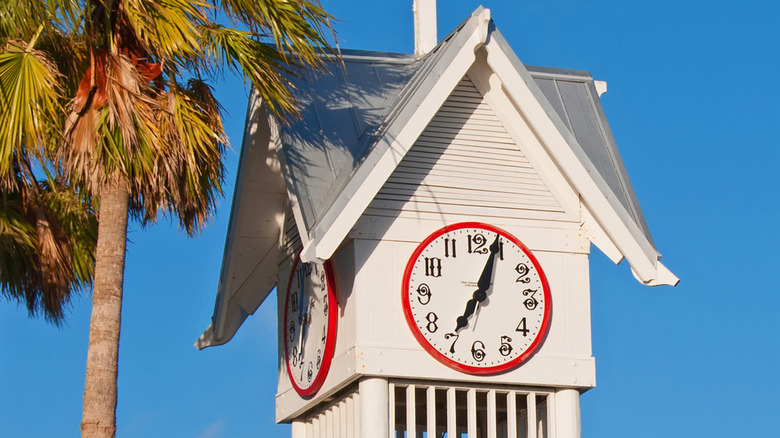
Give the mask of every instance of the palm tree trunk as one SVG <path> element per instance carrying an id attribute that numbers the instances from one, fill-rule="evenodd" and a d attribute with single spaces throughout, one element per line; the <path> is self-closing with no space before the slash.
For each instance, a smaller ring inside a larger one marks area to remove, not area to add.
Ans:
<path id="1" fill-rule="evenodd" d="M 99 219 L 92 307 L 83 404 L 83 415 L 81 425 L 82 438 L 91 437 L 114 438 L 116 427 L 117 384 L 118 356 L 127 229 L 129 198 L 129 190 L 127 184 L 119 178 L 113 178 L 105 184 L 100 195 Z"/>

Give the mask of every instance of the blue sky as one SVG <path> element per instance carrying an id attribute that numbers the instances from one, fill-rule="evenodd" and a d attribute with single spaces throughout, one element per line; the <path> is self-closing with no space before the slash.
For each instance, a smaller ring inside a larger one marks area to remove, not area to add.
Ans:
<path id="1" fill-rule="evenodd" d="M 777 279 L 779 238 L 772 225 L 780 215 L 777 163 L 780 159 L 780 87 L 774 77 L 780 69 L 780 4 L 762 2 L 516 0 L 484 2 L 499 29 L 525 64 L 586 70 L 610 87 L 601 100 L 664 263 L 682 280 L 678 287 L 647 288 L 635 281 L 626 263 L 615 266 L 595 248 L 591 257 L 593 351 L 597 366 L 597 387 L 581 396 L 583 437 L 689 437 L 768 436 L 776 432 L 776 395 L 780 390 L 780 336 L 780 290 Z M 143 230 L 136 223 L 130 226 L 120 353 L 118 437 L 288 437 L 289 426 L 274 424 L 274 396 L 276 388 L 275 302 L 268 300 L 227 345 L 198 352 L 192 345 L 210 321 L 219 274 L 247 97 L 242 81 L 230 77 L 215 87 L 228 112 L 227 129 L 235 150 L 229 157 L 226 193 L 213 223 L 194 241 L 166 222 Z M 90 307 L 89 295 L 74 300 L 66 325 L 61 330 L 27 316 L 24 308 L 2 301 L 0 308 L 0 435 L 11 437 L 77 437 L 79 429 Z M 413 51 L 411 1 L 353 2 L 324 0 L 325 8 L 341 20 L 335 25 L 343 48 L 406 52 Z M 443 37 L 480 4 L 469 0 L 439 1 L 439 35 Z"/>

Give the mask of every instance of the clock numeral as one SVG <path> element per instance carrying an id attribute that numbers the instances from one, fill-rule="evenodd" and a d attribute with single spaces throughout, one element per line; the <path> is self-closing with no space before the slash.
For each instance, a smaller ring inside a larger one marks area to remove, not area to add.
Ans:
<path id="1" fill-rule="evenodd" d="M 487 254 L 489 250 L 485 247 L 487 240 L 483 234 L 480 233 L 473 236 L 470 234 L 467 235 L 468 253 Z"/>
<path id="2" fill-rule="evenodd" d="M 524 337 L 527 337 L 530 330 L 527 327 L 526 319 L 527 318 L 523 317 L 517 326 L 516 331 L 522 333 Z"/>
<path id="3" fill-rule="evenodd" d="M 512 339 L 508 336 L 501 336 L 501 344 L 498 350 L 501 355 L 503 356 L 507 356 L 513 351 L 513 347 L 511 345 Z"/>
<path id="4" fill-rule="evenodd" d="M 319 369 L 320 369 L 321 364 L 322 360 L 322 350 L 318 348 L 317 355 L 316 368 Z"/>
<path id="5" fill-rule="evenodd" d="M 323 329 L 322 330 L 323 334 L 321 338 L 321 343 L 323 343 L 324 344 L 326 340 L 326 327 L 327 326 L 323 325 Z"/>
<path id="6" fill-rule="evenodd" d="M 528 277 L 529 271 L 529 269 L 527 265 L 523 263 L 519 263 L 515 268 L 516 272 L 521 275 L 516 279 L 516 282 L 524 283 L 528 283 L 532 280 Z"/>
<path id="7" fill-rule="evenodd" d="M 313 375 L 313 365 L 311 361 L 310 361 L 308 365 L 307 376 L 308 382 L 310 383 L 312 379 Z"/>
<path id="8" fill-rule="evenodd" d="M 293 367 L 297 366 L 298 357 L 298 353 L 297 346 L 293 348 L 292 357 L 292 365 Z"/>
<path id="9" fill-rule="evenodd" d="M 289 335 L 289 340 L 291 343 L 294 339 L 295 330 L 295 326 L 294 322 L 291 321 L 289 325 L 288 331 Z"/>
<path id="10" fill-rule="evenodd" d="M 325 291 L 326 289 L 326 280 L 325 273 L 326 272 L 322 271 L 320 273 L 320 287 L 322 291 Z"/>
<path id="11" fill-rule="evenodd" d="M 323 312 L 326 317 L 328 313 L 328 296 L 326 293 L 323 298 Z"/>
<path id="12" fill-rule="evenodd" d="M 430 302 L 431 294 L 430 288 L 427 284 L 423 283 L 418 286 L 417 290 L 416 290 L 419 296 L 417 298 L 421 305 L 426 305 Z"/>
<path id="13" fill-rule="evenodd" d="M 538 300 L 536 300 L 534 296 L 537 291 L 538 290 L 529 289 L 527 289 L 523 291 L 523 295 L 525 296 L 529 296 L 523 303 L 528 310 L 534 310 L 538 305 Z"/>
<path id="14" fill-rule="evenodd" d="M 478 363 L 484 360 L 486 355 L 484 350 L 485 346 L 481 341 L 477 340 L 472 345 L 471 350 L 472 356 Z M 479 343 L 479 348 L 478 346 Z"/>
<path id="15" fill-rule="evenodd" d="M 426 319 L 428 322 L 427 326 L 426 324 L 426 329 L 431 333 L 435 333 L 438 329 L 438 327 L 436 323 L 438 319 L 438 317 L 434 312 L 430 312 L 426 315 Z"/>
<path id="16" fill-rule="evenodd" d="M 431 258 L 425 257 L 425 275 L 432 277 L 441 277 L 441 259 L 435 257 Z"/>
<path id="17" fill-rule="evenodd" d="M 455 338 L 452 342 L 450 349 L 449 348 L 450 353 L 455 353 L 455 347 L 454 349 L 455 344 L 459 337 L 459 333 L 452 332 L 444 335 L 445 340 L 446 339 Z"/>
<path id="18" fill-rule="evenodd" d="M 292 306 L 292 312 L 294 313 L 298 312 L 299 308 L 298 306 L 299 306 L 298 302 L 299 302 L 298 296 L 298 292 L 297 291 L 292 294 L 290 298 L 290 302 Z"/>
<path id="19" fill-rule="evenodd" d="M 445 257 L 449 257 L 456 258 L 456 240 L 454 239 L 445 238 L 444 241 L 444 255 Z"/>

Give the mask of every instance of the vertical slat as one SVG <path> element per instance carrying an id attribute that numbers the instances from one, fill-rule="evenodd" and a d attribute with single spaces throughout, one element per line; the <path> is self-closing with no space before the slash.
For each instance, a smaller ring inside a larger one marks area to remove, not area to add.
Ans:
<path id="1" fill-rule="evenodd" d="M 326 411 L 325 415 L 326 431 L 326 438 L 334 438 L 334 419 L 333 408 L 331 408 Z"/>
<path id="2" fill-rule="evenodd" d="M 361 422 L 363 421 L 362 412 L 360 408 L 361 404 L 361 399 L 362 395 L 357 391 L 353 396 L 353 407 L 354 429 L 354 436 L 359 438 L 361 429 Z"/>
<path id="3" fill-rule="evenodd" d="M 306 435 L 305 433 L 306 438 L 316 438 L 314 434 L 313 421 L 309 420 L 311 421 L 306 422 Z"/>
<path id="4" fill-rule="evenodd" d="M 458 437 L 457 432 L 456 414 L 457 410 L 456 401 L 456 392 L 454 388 L 447 388 L 447 437 Z"/>
<path id="5" fill-rule="evenodd" d="M 345 408 L 346 416 L 345 423 L 345 427 L 347 432 L 345 435 L 346 438 L 355 438 L 355 426 L 356 418 L 355 420 L 354 399 L 354 394 L 345 400 L 346 407 Z"/>
<path id="6" fill-rule="evenodd" d="M 342 437 L 346 437 L 348 433 L 347 411 L 347 405 L 346 398 L 339 403 L 339 407 L 338 414 L 339 414 L 338 421 L 339 429 L 337 437 L 341 438 Z"/>
<path id="7" fill-rule="evenodd" d="M 436 437 L 436 399 L 435 401 L 436 393 L 436 388 L 433 386 L 429 386 L 426 393 L 427 397 L 426 405 L 427 407 L 427 437 Z"/>
<path id="8" fill-rule="evenodd" d="M 547 437 L 556 437 L 557 432 L 556 427 L 557 422 L 556 403 L 556 393 L 551 393 L 547 395 L 546 403 L 547 409 Z M 579 436 L 579 409 L 577 409 L 576 421 L 573 422 L 574 430 L 571 436 Z M 577 402 L 578 400 L 579 394 L 577 394 Z"/>
<path id="9" fill-rule="evenodd" d="M 331 408 L 333 412 L 333 433 L 334 437 L 339 438 L 342 436 L 341 429 L 341 403 L 337 403 Z"/>
<path id="10" fill-rule="evenodd" d="M 389 435 L 390 438 L 394 438 L 396 436 L 395 431 L 396 427 L 395 418 L 395 384 L 391 383 L 390 382 L 388 392 L 388 401 Z"/>
<path id="11" fill-rule="evenodd" d="M 316 417 L 312 419 L 312 427 L 311 432 L 312 438 L 322 438 L 321 434 L 320 433 L 320 417 Z"/>
<path id="12" fill-rule="evenodd" d="M 507 395 L 507 438 L 517 438 L 517 395 L 515 391 L 509 391 Z"/>
<path id="13" fill-rule="evenodd" d="M 527 414 L 528 428 L 528 438 L 537 438 L 537 434 L 536 403 L 536 397 L 534 392 L 530 392 L 527 396 L 527 408 L 528 416 Z"/>
<path id="14" fill-rule="evenodd" d="M 409 385 L 406 389 L 406 420 L 407 438 L 416 438 L 416 410 L 415 389 L 415 385 Z"/>
<path id="15" fill-rule="evenodd" d="M 489 390 L 487 394 L 487 438 L 497 438 L 497 433 L 496 428 L 497 424 L 496 411 L 496 394 L 495 390 Z"/>
<path id="16" fill-rule="evenodd" d="M 477 432 L 476 409 L 476 391 L 473 387 L 467 391 L 467 418 L 468 438 L 477 438 Z"/>

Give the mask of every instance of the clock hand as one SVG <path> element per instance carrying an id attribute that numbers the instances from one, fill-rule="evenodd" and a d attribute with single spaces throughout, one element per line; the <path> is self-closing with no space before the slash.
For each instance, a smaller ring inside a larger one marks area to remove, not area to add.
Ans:
<path id="1" fill-rule="evenodd" d="M 304 266 L 302 263 L 300 270 L 298 271 L 298 275 L 300 287 L 298 324 L 299 328 L 298 350 L 299 358 L 303 358 L 303 345 L 304 331 L 306 331 L 308 324 L 309 309 L 304 307 L 308 300 L 308 296 L 305 295 L 306 290 L 304 280 Z"/>
<path id="2" fill-rule="evenodd" d="M 487 297 L 486 291 L 490 288 L 492 281 L 493 269 L 495 258 L 500 249 L 499 236 L 497 233 L 495 241 L 490 246 L 490 254 L 477 284 L 478 288 L 473 294 L 471 299 L 467 301 L 464 314 L 457 318 L 455 332 L 457 332 L 468 324 L 468 319 L 475 311 L 477 304 L 483 302 Z"/>

